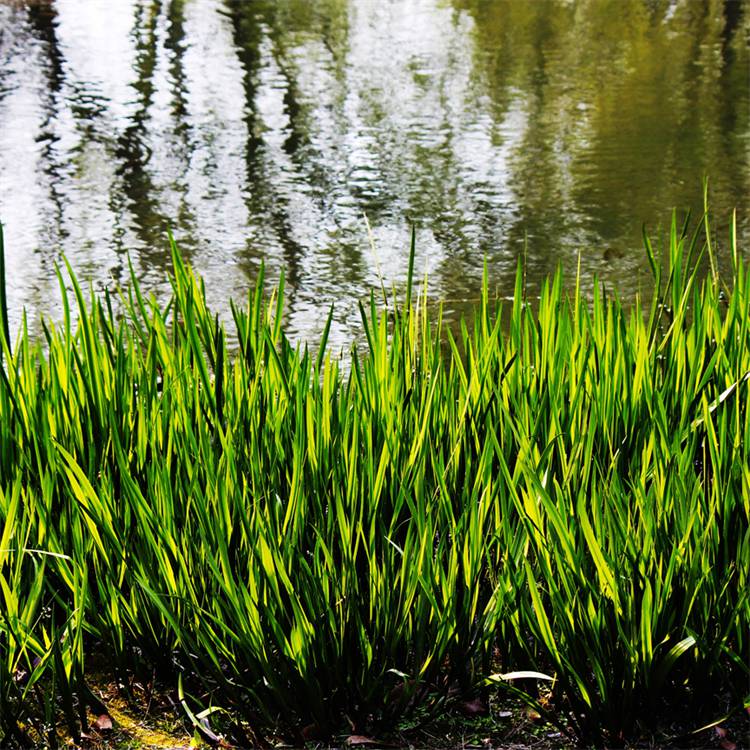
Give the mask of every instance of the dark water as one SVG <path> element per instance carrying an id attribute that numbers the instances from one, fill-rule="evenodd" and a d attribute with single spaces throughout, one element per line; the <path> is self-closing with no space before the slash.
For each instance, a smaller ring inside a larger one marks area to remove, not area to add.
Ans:
<path id="1" fill-rule="evenodd" d="M 405 277 L 410 224 L 417 225 L 418 271 L 429 273 L 431 292 L 454 316 L 477 296 L 484 256 L 499 293 L 510 294 L 516 258 L 527 247 L 528 280 L 533 285 L 559 263 L 574 272 L 579 254 L 587 279 L 595 272 L 631 296 L 646 276 L 640 240 L 641 223 L 663 228 L 672 208 L 701 210 L 701 179 L 707 174 L 720 237 L 735 206 L 745 249 L 750 232 L 750 2 L 718 0 L 297 0 L 0 0 L 0 218 L 5 223 L 11 320 L 17 326 L 22 307 L 56 316 L 58 293 L 53 268 L 64 252 L 81 275 L 99 287 L 125 280 L 129 251 L 144 287 L 163 295 L 169 259 L 165 235 L 170 226 L 186 254 L 205 277 L 210 298 L 222 308 L 229 296 L 244 296 L 264 258 L 272 279 L 285 269 L 288 285 L 288 328 L 298 336 L 315 336 L 331 301 L 337 302 L 333 339 L 343 345 L 357 330 L 356 301 L 383 279 L 387 287 Z"/>

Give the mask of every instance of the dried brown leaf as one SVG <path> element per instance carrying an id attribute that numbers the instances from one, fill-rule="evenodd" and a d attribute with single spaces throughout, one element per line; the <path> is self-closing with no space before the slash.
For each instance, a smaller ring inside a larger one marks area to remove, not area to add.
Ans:
<path id="1" fill-rule="evenodd" d="M 112 719 L 106 714 L 101 714 L 92 724 L 93 728 L 99 731 L 108 731 L 112 730 L 113 726 Z"/>
<path id="2" fill-rule="evenodd" d="M 525 709 L 525 713 L 528 720 L 534 722 L 540 721 L 542 717 L 540 713 L 534 709 L 530 707 Z"/>
<path id="3" fill-rule="evenodd" d="M 380 745 L 377 741 L 369 737 L 361 735 L 351 735 L 345 739 L 345 744 L 350 747 L 363 746 L 371 746 Z"/>

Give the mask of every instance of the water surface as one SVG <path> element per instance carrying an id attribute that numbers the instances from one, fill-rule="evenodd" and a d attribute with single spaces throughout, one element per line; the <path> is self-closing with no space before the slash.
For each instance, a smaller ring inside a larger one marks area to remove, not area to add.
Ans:
<path id="1" fill-rule="evenodd" d="M 210 298 L 223 310 L 229 297 L 244 297 L 264 260 L 272 280 L 285 270 L 288 292 L 287 326 L 296 337 L 315 337 L 331 302 L 336 302 L 333 341 L 342 346 L 357 332 L 357 301 L 382 280 L 388 287 L 405 279 L 410 226 L 417 227 L 417 270 L 429 272 L 431 292 L 454 317 L 477 297 L 485 256 L 494 289 L 510 295 L 516 259 L 525 252 L 529 286 L 560 264 L 574 274 L 579 255 L 586 280 L 596 273 L 631 297 L 646 277 L 640 226 L 664 227 L 672 209 L 701 211 L 701 180 L 707 175 L 719 232 L 736 206 L 742 243 L 750 236 L 750 3 L 745 0 L 317 0 L 0 0 L 0 217 L 5 224 L 11 321 L 17 327 L 24 305 L 31 316 L 59 314 L 55 266 L 64 255 L 97 289 L 126 280 L 128 252 L 145 289 L 164 295 L 169 258 L 165 234 L 170 227 L 186 255 L 205 277 Z"/>

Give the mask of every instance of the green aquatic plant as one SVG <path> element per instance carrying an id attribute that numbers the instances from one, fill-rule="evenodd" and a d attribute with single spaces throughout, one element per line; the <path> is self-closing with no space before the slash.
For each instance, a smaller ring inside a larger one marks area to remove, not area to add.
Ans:
<path id="1" fill-rule="evenodd" d="M 233 332 L 207 306 L 202 282 L 183 262 L 173 242 L 172 298 L 163 306 L 143 295 L 132 269 L 129 285 L 118 293 L 85 294 L 71 269 L 59 274 L 64 308 L 60 325 L 43 321 L 44 340 L 33 342 L 23 326 L 14 346 L 4 332 L 0 409 L 0 587 L 7 613 L 0 617 L 0 733 L 53 743 L 55 720 L 78 732 L 86 724 L 86 658 L 106 653 L 123 684 L 147 668 L 180 685 L 180 702 L 202 733 L 212 714 L 242 744 L 279 730 L 293 740 L 386 729 L 411 712 L 438 711 L 452 695 L 467 695 L 489 683 L 520 696 L 588 742 L 617 742 L 646 732 L 657 734 L 675 706 L 690 704 L 698 724 L 747 703 L 750 545 L 749 281 L 732 229 L 729 279 L 699 275 L 701 252 L 716 264 L 707 220 L 691 235 L 674 224 L 661 258 L 645 243 L 655 280 L 650 310 L 627 309 L 615 298 L 566 291 L 560 272 L 548 281 L 536 306 L 526 299 L 520 267 L 510 309 L 489 298 L 487 273 L 476 315 L 451 331 L 413 282 L 413 240 L 405 301 L 379 309 L 373 296 L 360 307 L 365 338 L 343 363 L 325 351 L 330 319 L 316 350 L 290 342 L 282 330 L 283 284 L 266 300 L 262 272 L 245 305 L 232 305 Z M 552 678 L 546 693 L 494 676 L 520 670 Z"/>

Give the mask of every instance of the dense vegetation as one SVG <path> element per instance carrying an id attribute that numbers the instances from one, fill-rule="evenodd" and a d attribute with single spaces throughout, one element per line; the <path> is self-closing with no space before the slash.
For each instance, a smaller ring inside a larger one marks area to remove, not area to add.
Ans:
<path id="1" fill-rule="evenodd" d="M 565 291 L 560 273 L 550 280 L 533 306 L 525 297 L 521 268 L 512 305 L 504 308 L 485 291 L 474 319 L 453 332 L 414 293 L 411 271 L 404 305 L 371 301 L 361 309 L 366 341 L 343 363 L 326 354 L 326 336 L 313 351 L 289 343 L 282 329 L 283 288 L 264 301 L 262 275 L 246 306 L 233 306 L 233 333 L 207 309 L 202 286 L 174 249 L 173 297 L 164 309 L 143 297 L 134 278 L 117 301 L 105 293 L 87 302 L 70 270 L 62 324 L 44 323 L 44 341 L 33 342 L 24 327 L 13 346 L 4 341 L 0 386 L 0 734 L 7 744 L 56 741 L 55 724 L 77 734 L 86 718 L 88 658 L 104 653 L 123 683 L 148 667 L 179 688 L 189 713 L 258 742 L 271 730 L 298 739 L 303 726 L 329 737 L 348 724 L 358 731 L 386 729 L 415 709 L 440 708 L 448 697 L 486 688 L 520 694 L 585 741 L 615 743 L 663 730 L 676 709 L 693 729 L 747 703 L 750 621 L 748 574 L 750 555 L 750 280 L 732 232 L 729 279 L 719 280 L 707 219 L 693 235 L 674 225 L 661 255 L 645 243 L 656 281 L 648 310 L 624 308 L 617 299 Z M 514 680 L 518 670 L 535 670 L 555 681 Z"/>

